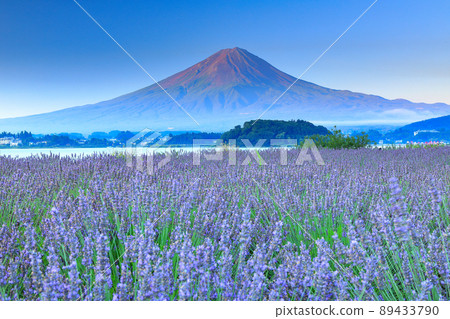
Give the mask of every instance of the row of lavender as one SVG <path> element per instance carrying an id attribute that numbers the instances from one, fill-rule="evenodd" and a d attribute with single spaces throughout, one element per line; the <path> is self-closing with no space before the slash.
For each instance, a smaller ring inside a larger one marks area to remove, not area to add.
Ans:
<path id="1" fill-rule="evenodd" d="M 230 166 L 228 161 L 201 161 L 201 165 L 192 165 L 192 154 L 173 154 L 171 161 L 152 175 L 127 167 L 124 157 L 108 155 L 77 157 L 42 156 L 19 159 L 0 156 L 0 298 L 6 300 L 359 300 L 450 300 L 450 219 L 449 215 L 450 147 L 427 149 L 369 150 L 323 150 L 324 167 L 309 161 L 299 166 L 294 163 L 300 150 L 289 150 L 287 165 L 280 165 L 279 151 L 260 151 L 267 165 L 251 162 L 240 166 L 248 152 L 238 151 L 236 166 Z"/>

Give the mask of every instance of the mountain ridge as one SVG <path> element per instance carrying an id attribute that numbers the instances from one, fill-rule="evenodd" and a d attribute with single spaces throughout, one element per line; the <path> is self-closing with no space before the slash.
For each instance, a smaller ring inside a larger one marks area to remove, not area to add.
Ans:
<path id="1" fill-rule="evenodd" d="M 450 115 L 446 116 L 444 116 L 411 123 L 400 128 L 400 130 L 410 131 L 423 130 L 446 130 L 450 131 Z"/>

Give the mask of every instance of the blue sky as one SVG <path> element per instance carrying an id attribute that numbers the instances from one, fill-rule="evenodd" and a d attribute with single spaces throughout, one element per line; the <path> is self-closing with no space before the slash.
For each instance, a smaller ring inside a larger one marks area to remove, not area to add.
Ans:
<path id="1" fill-rule="evenodd" d="M 374 0 L 363 0 L 241 1 L 172 1 L 78 0 L 158 81 L 194 64 L 223 48 L 241 47 L 259 56 L 286 73 L 297 76 L 363 12 Z M 151 80 L 70 0 L 22 0 L 12 1 L 0 0 L 0 118 L 12 117 L 51 111 L 68 107 L 98 102 L 153 84 Z M 419 102 L 450 102 L 450 0 L 421 1 L 415 0 L 380 0 L 302 79 L 328 87 L 375 94 L 390 98 L 404 98 Z"/>

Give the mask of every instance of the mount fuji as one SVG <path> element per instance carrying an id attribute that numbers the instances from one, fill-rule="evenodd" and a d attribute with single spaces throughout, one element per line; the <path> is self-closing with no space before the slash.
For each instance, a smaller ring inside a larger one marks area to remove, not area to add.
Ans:
<path id="1" fill-rule="evenodd" d="M 113 99 L 93 104 L 68 108 L 53 112 L 17 118 L 0 119 L 0 131 L 16 132 L 22 130 L 26 130 L 36 133 L 78 132 L 87 133 L 95 131 L 128 130 L 136 131 L 146 128 L 154 130 L 167 130 L 169 126 L 177 130 L 224 131 L 244 122 L 258 117 L 297 79 L 279 70 L 264 60 L 241 48 L 221 50 L 204 60 L 159 82 L 161 87 L 155 84 L 149 86 Z M 262 118 L 269 119 L 302 119 L 325 125 L 354 125 L 405 124 L 415 121 L 450 114 L 450 106 L 442 103 L 431 104 L 415 103 L 402 99 L 390 100 L 377 96 L 327 88 L 299 79 L 270 109 Z M 179 104 L 178 106 L 161 88 L 162 86 Z M 196 124 L 182 109 L 186 110 L 200 125 Z"/>

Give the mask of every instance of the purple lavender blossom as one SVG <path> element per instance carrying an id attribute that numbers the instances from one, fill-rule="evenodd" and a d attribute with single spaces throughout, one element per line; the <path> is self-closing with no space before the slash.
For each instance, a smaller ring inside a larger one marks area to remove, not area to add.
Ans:
<path id="1" fill-rule="evenodd" d="M 259 153 L 267 165 L 228 165 L 226 152 L 222 161 L 203 161 L 201 166 L 193 166 L 191 153 L 179 153 L 171 161 L 152 175 L 129 169 L 122 156 L 100 154 L 84 157 L 41 156 L 24 159 L 0 156 L 0 300 L 397 300 L 450 300 L 450 236 L 449 211 L 450 177 L 448 169 L 449 147 L 426 149 L 370 150 L 320 150 L 326 165 L 295 165 L 299 150 L 287 150 L 288 166 L 279 166 L 279 153 L 275 150 L 264 150 Z M 248 154 L 238 149 L 235 162 L 242 163 Z"/>

